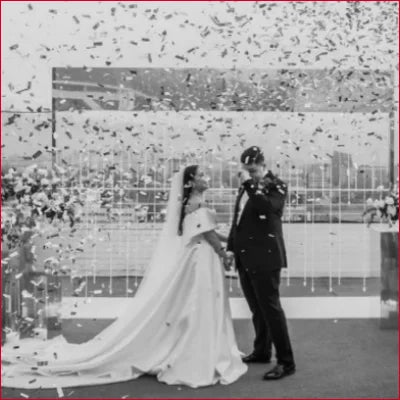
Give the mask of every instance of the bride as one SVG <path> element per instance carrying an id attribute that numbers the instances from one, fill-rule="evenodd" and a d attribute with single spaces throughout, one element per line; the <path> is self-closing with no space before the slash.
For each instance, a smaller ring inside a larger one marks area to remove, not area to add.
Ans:
<path id="1" fill-rule="evenodd" d="M 205 206 L 202 197 L 208 185 L 199 166 L 189 166 L 174 175 L 167 208 L 167 217 L 144 279 L 135 297 L 130 300 L 126 308 L 116 321 L 91 340 L 82 344 L 67 343 L 62 336 L 46 341 L 33 338 L 5 344 L 2 350 L 2 386 L 29 389 L 96 385 L 130 380 L 145 374 L 156 375 L 158 380 L 165 383 L 185 385 L 195 388 L 219 383 L 229 384 L 235 381 L 247 371 L 247 366 L 242 362 L 235 338 L 221 259 L 226 260 L 226 254 L 221 245 L 222 236 L 216 232 L 216 213 Z"/>

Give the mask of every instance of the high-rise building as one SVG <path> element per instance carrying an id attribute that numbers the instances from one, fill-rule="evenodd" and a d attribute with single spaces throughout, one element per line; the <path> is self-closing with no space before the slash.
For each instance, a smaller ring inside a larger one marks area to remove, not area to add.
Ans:
<path id="1" fill-rule="evenodd" d="M 334 188 L 346 188 L 350 187 L 355 186 L 356 176 L 356 169 L 352 159 L 352 155 L 349 153 L 334 151 L 332 158 L 332 184 Z"/>
<path id="2" fill-rule="evenodd" d="M 388 173 L 388 167 L 382 166 L 360 165 L 356 172 L 357 188 L 362 189 L 375 189 L 379 187 L 379 186 L 388 187 L 389 178 Z"/>

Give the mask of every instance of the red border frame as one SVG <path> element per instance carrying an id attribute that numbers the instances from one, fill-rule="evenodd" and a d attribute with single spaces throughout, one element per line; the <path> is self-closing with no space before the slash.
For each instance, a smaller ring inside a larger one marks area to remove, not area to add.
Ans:
<path id="1" fill-rule="evenodd" d="M 400 0 L 296 0 L 296 2 L 355 2 L 359 3 L 364 2 L 386 2 L 397 3 L 398 9 L 400 12 Z M 398 49 L 399 53 L 397 74 L 398 78 L 398 92 L 397 111 L 398 119 L 397 129 L 399 129 L 400 120 L 399 115 L 400 87 L 400 72 L 399 68 L 400 54 L 400 17 L 398 17 Z M 400 336 L 398 330 L 398 394 L 400 397 Z M 255 1 L 268 3 L 281 2 L 290 2 L 295 0 L 275 0 L 271 1 L 265 0 L 234 0 L 230 2 L 253 2 Z M 10 2 L 22 2 L 27 0 L 0 0 L 0 22 L 2 19 L 2 10 L 1 3 Z M 2 135 L 3 117 L 1 113 L 0 120 L 1 125 L 0 132 L 0 146 L 2 150 Z M 175 2 L 205 2 L 209 0 L 171 0 Z M 64 0 L 31 0 L 30 3 L 34 3 L 38 1 L 52 3 Z M 137 0 L 134 2 L 157 2 L 168 1 L 168 0 Z M 338 398 L 325 398 L 321 399 L 317 398 L 312 398 L 316 400 L 339 400 Z M 2 96 L 0 97 L 0 111 L 3 111 Z M 101 0 L 101 2 L 117 2 L 118 0 Z M 229 398 L 217 398 L 214 400 L 232 400 Z M 2 94 L 2 80 L 0 76 L 0 91 Z M 305 400 L 305 398 L 290 398 L 293 400 Z M 99 0 L 84 0 L 88 2 L 99 2 Z M 84 398 L 74 398 L 68 397 L 69 399 L 84 400 Z M 400 277 L 398 273 L 398 287 L 400 287 Z M 66 2 L 83 1 L 81 0 L 67 0 Z M 0 57 L 0 67 L 2 70 L 2 57 Z M 400 313 L 398 313 L 398 322 L 400 327 Z M 104 398 L 110 400 L 120 400 L 116 398 Z M 350 398 L 353 400 L 360 400 L 363 398 Z M 226 1 L 211 0 L 218 3 Z M 0 168 L 2 168 L 2 157 L 0 160 Z M 400 172 L 400 168 L 398 163 L 398 177 Z M 398 151 L 400 154 L 400 143 L 399 141 Z M 2 202 L 0 198 L 0 211 L 2 206 Z M 121 2 L 130 2 L 126 0 L 119 0 Z M 0 54 L 2 54 L 1 44 L 0 42 Z M 0 390 L 0 399 L 3 399 L 1 395 L 1 387 Z M 400 261 L 398 261 L 398 266 L 400 269 Z M 2 183 L 0 175 L 0 186 Z M 0 251 L 2 251 L 1 244 L 0 245 Z M 5 399 L 14 399 L 12 398 L 4 398 Z M 0 285 L 2 283 L 0 277 Z M 54 400 L 58 400 L 57 398 L 53 398 Z M 147 398 L 151 400 L 155 398 Z M 176 398 L 168 398 L 172 400 Z M 195 400 L 197 398 L 189 398 Z M 207 398 L 208 400 L 212 400 L 211 398 Z M 373 400 L 373 398 L 369 398 L 369 400 Z M 0 149 L 0 154 L 3 152 Z M 0 40 L 1 38 L 1 31 L 0 33 Z M 398 256 L 400 253 L 398 249 Z M 127 398 L 128 400 L 134 398 Z M 253 398 L 247 398 L 251 400 Z M 2 302 L 1 298 L 0 305 Z M 344 400 L 344 398 L 339 399 Z"/>

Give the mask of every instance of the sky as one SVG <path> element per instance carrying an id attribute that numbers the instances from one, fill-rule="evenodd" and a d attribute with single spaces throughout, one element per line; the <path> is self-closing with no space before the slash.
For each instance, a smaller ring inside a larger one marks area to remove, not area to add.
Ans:
<path id="1" fill-rule="evenodd" d="M 50 106 L 50 85 L 49 72 L 53 66 L 106 66 L 108 61 L 112 66 L 161 67 L 280 68 L 293 67 L 320 68 L 336 66 L 342 68 L 361 67 L 395 69 L 397 62 L 397 7 L 396 2 L 362 3 L 357 6 L 360 11 L 354 11 L 354 3 L 338 2 L 301 3 L 205 2 L 144 2 L 135 4 L 131 2 L 2 2 L 2 43 L 3 107 L 20 105 L 17 98 L 25 99 L 25 95 L 17 96 L 16 91 L 26 88 L 30 80 L 32 88 L 26 95 L 35 94 L 29 99 L 32 105 Z M 175 56 L 184 56 L 187 61 L 180 59 Z M 9 83 L 16 89 L 10 91 Z M 300 60 L 310 61 L 308 65 Z M 94 42 L 103 44 L 94 46 Z"/>

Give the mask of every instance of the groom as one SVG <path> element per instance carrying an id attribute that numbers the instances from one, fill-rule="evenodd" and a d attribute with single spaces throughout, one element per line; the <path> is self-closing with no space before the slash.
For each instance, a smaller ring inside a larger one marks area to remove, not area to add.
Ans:
<path id="1" fill-rule="evenodd" d="M 286 268 L 287 264 L 281 219 L 288 187 L 270 172 L 266 172 L 263 154 L 259 147 L 253 146 L 244 151 L 241 156 L 241 161 L 243 169 L 241 176 L 242 181 L 236 201 L 233 221 L 228 240 L 227 250 L 231 260 L 235 259 L 236 267 L 238 271 L 243 291 L 250 308 L 256 335 L 253 352 L 242 360 L 247 363 L 258 362 L 266 363 L 270 362 L 273 343 L 276 350 L 277 365 L 263 376 L 265 380 L 280 379 L 295 372 L 295 364 L 287 327 L 285 315 L 280 303 L 279 289 L 281 268 Z"/>

